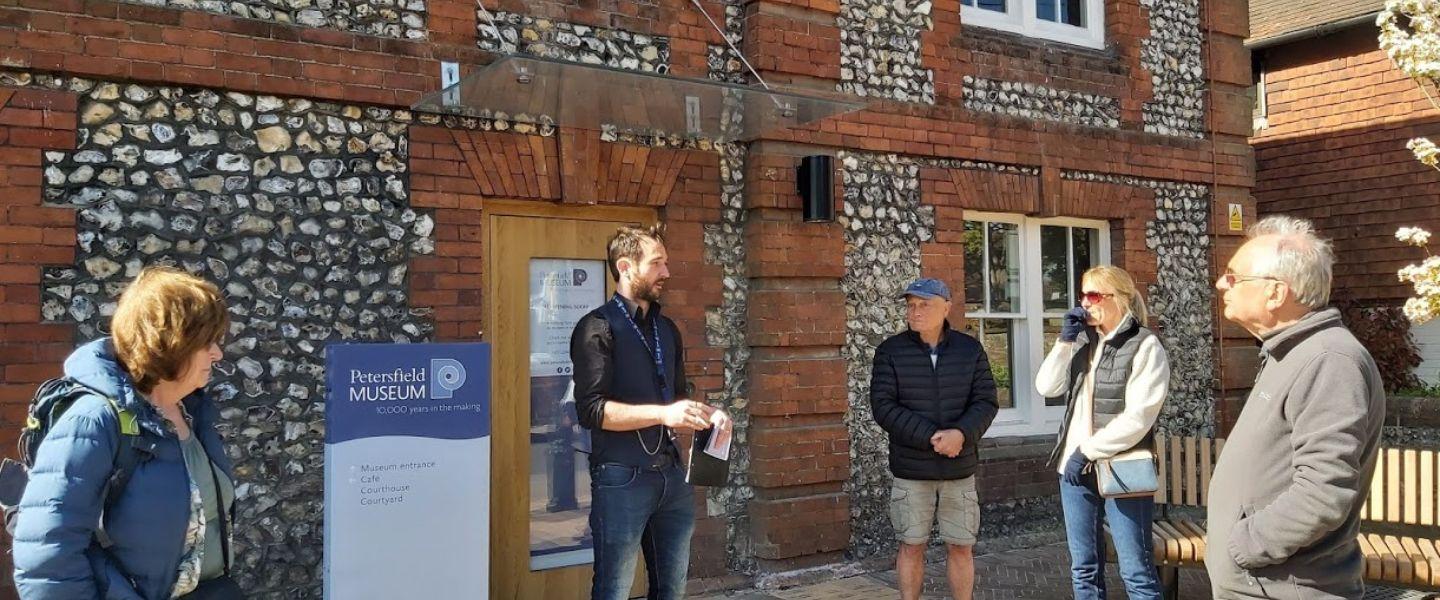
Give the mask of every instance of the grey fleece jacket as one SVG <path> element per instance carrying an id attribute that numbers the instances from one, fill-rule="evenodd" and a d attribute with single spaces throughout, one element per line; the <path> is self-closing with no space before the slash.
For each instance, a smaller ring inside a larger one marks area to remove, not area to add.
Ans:
<path id="1" fill-rule="evenodd" d="M 1359 599 L 1363 595 L 1361 551 L 1357 542 L 1361 510 L 1377 458 L 1386 401 L 1380 375 L 1370 354 L 1342 324 L 1338 310 L 1331 308 L 1310 313 L 1295 324 L 1265 339 L 1261 351 L 1262 365 L 1255 384 L 1216 465 L 1209 496 L 1206 564 L 1215 598 Z"/>

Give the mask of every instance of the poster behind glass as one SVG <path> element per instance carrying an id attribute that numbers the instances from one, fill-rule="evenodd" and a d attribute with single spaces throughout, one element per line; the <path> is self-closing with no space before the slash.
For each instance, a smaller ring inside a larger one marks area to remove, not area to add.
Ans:
<path id="1" fill-rule="evenodd" d="M 531 259 L 529 269 L 530 327 L 530 564 L 532 571 L 593 563 L 592 538 L 588 525 L 590 499 L 588 465 L 589 433 L 577 424 L 569 349 L 570 335 L 579 319 L 605 301 L 605 268 L 603 260 Z"/>

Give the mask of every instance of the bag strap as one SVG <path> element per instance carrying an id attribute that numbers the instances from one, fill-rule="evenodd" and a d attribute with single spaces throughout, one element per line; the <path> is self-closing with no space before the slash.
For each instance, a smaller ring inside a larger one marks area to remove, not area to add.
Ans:
<path id="1" fill-rule="evenodd" d="M 138 466 L 154 455 L 153 441 L 142 446 L 138 417 L 132 412 L 121 408 L 116 400 L 106 396 L 107 402 L 115 412 L 120 428 L 120 438 L 114 462 L 114 467 L 101 492 L 102 513 L 94 535 L 101 548 L 108 549 L 115 545 L 103 527 L 105 514 L 127 485 Z"/>
<path id="2" fill-rule="evenodd" d="M 229 527 L 230 511 L 226 510 L 218 473 L 218 467 L 212 461 L 210 467 L 215 496 L 220 518 L 222 560 L 225 575 L 229 577 L 231 556 L 229 546 Z M 195 435 L 193 429 L 191 435 Z M 206 460 L 209 461 L 208 454 Z"/>

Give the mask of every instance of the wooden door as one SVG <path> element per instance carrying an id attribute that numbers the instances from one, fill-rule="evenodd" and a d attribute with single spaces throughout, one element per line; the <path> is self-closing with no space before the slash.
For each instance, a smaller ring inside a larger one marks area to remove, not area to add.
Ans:
<path id="1" fill-rule="evenodd" d="M 493 426 L 491 524 L 491 598 L 497 600 L 579 600 L 589 597 L 592 568 L 581 549 L 532 557 L 532 546 L 539 552 L 582 545 L 589 533 L 576 536 L 588 514 L 588 478 L 585 454 L 572 454 L 577 473 L 572 481 L 580 500 L 573 508 L 549 512 L 555 502 L 555 473 L 565 471 L 553 458 L 557 442 L 542 441 L 567 429 L 550 425 L 551 418 L 532 415 L 532 396 L 553 395 L 554 384 L 565 385 L 569 376 L 532 378 L 532 269 L 542 270 L 564 258 L 585 266 L 602 265 L 594 282 L 604 279 L 603 301 L 613 293 L 615 283 L 604 267 L 607 242 L 619 226 L 654 223 L 653 210 L 608 207 L 583 207 L 489 201 L 486 205 L 485 232 L 487 263 L 485 282 L 486 340 L 492 343 L 493 360 L 492 399 Z M 643 563 L 637 571 L 632 597 L 645 595 Z M 570 566 L 555 566 L 557 562 L 581 562 Z M 548 400 L 539 400 L 541 409 L 548 410 Z M 546 347 L 553 349 L 555 340 L 552 334 Z M 547 490 L 543 495 L 531 490 Z"/>

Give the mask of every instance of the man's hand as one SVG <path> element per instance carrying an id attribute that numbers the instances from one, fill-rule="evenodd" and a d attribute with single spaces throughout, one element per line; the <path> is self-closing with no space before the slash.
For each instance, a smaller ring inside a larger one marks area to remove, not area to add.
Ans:
<path id="1" fill-rule="evenodd" d="M 711 426 L 710 419 L 716 409 L 700 403 L 689 400 L 679 400 L 662 408 L 662 424 L 675 430 L 693 431 L 704 430 Z"/>
<path id="2" fill-rule="evenodd" d="M 963 432 L 957 429 L 947 429 L 938 431 L 931 437 L 932 446 L 936 453 L 944 455 L 951 458 L 956 458 L 963 448 L 965 437 Z"/>
<path id="3" fill-rule="evenodd" d="M 726 412 L 712 407 L 706 407 L 710 409 L 712 414 L 710 418 L 711 425 L 721 431 L 730 432 L 733 427 L 733 422 Z"/>

